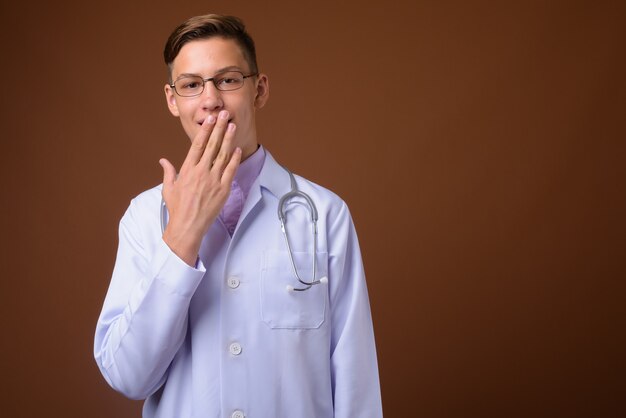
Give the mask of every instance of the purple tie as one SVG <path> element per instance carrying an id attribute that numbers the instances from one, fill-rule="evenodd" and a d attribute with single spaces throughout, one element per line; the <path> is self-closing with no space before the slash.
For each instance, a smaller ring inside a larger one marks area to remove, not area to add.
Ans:
<path id="1" fill-rule="evenodd" d="M 220 214 L 221 219 L 229 233 L 232 237 L 243 208 L 244 200 L 243 192 L 236 180 L 232 182 L 231 192 Z"/>

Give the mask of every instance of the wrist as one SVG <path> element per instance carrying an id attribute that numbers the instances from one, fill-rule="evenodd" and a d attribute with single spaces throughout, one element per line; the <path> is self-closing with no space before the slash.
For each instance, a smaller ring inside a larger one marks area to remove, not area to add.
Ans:
<path id="1" fill-rule="evenodd" d="M 170 249 L 175 254 L 183 261 L 191 267 L 195 267 L 197 262 L 198 254 L 201 242 L 201 236 L 198 238 L 194 238 L 192 234 L 175 234 L 167 227 L 162 237 L 162 238 L 165 243 Z"/>

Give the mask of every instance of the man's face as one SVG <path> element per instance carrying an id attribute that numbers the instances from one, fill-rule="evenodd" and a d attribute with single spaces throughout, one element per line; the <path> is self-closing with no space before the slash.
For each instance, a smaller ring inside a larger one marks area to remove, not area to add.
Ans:
<path id="1" fill-rule="evenodd" d="M 267 78 L 263 73 L 256 77 L 245 78 L 243 87 L 237 90 L 229 91 L 218 91 L 212 82 L 206 82 L 204 90 L 198 97 L 179 97 L 169 85 L 165 85 L 165 94 L 169 110 L 174 116 L 179 117 L 183 128 L 192 141 L 198 132 L 203 121 L 210 115 L 217 117 L 220 111 L 228 110 L 230 121 L 236 125 L 234 145 L 242 148 L 242 157 L 246 158 L 257 149 L 257 141 L 255 119 L 255 112 L 265 104 L 269 95 L 269 87 Z M 208 39 L 195 40 L 185 44 L 172 63 L 172 82 L 185 75 L 196 75 L 206 79 L 226 70 L 241 71 L 245 76 L 251 73 L 250 68 L 240 48 L 234 40 L 216 37 Z"/>

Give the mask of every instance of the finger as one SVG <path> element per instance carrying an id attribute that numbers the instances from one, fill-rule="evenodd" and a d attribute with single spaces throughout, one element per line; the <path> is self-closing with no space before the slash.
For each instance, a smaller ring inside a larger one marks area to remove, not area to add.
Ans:
<path id="1" fill-rule="evenodd" d="M 230 185 L 235 175 L 241 160 L 242 155 L 242 151 L 240 147 L 237 147 L 233 153 L 228 164 L 225 168 L 221 180 L 223 184 Z"/>
<path id="2" fill-rule="evenodd" d="M 224 136 L 228 126 L 228 121 L 230 116 L 228 111 L 222 110 L 219 114 L 214 127 L 211 133 L 203 154 L 198 164 L 203 166 L 209 169 L 214 161 L 221 147 Z"/>
<path id="3" fill-rule="evenodd" d="M 229 123 L 220 148 L 218 151 L 218 155 L 215 158 L 211 170 L 214 170 L 221 175 L 221 174 L 231 159 L 232 147 L 233 149 L 234 134 L 237 126 L 233 123 Z"/>
<path id="4" fill-rule="evenodd" d="M 159 162 L 163 169 L 163 184 L 164 188 L 168 187 L 168 188 L 172 186 L 176 178 L 176 171 L 174 167 L 167 159 L 163 158 L 159 160 Z"/>
<path id="5" fill-rule="evenodd" d="M 200 129 L 194 138 L 187 155 L 181 167 L 181 171 L 189 166 L 195 166 L 200 160 L 206 148 L 209 138 L 215 127 L 216 119 L 214 115 L 209 115 L 202 124 Z"/>

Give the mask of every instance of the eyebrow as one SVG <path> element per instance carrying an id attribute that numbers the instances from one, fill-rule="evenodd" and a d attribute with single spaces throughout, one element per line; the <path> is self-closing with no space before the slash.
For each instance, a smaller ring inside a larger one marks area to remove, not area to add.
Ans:
<path id="1" fill-rule="evenodd" d="M 227 66 L 217 70 L 211 78 L 216 76 L 222 73 L 230 71 L 238 71 L 243 73 L 243 71 L 240 67 L 236 66 Z M 205 78 L 201 75 L 196 73 L 180 73 L 176 79 L 177 80 L 186 77 L 200 77 Z"/>

